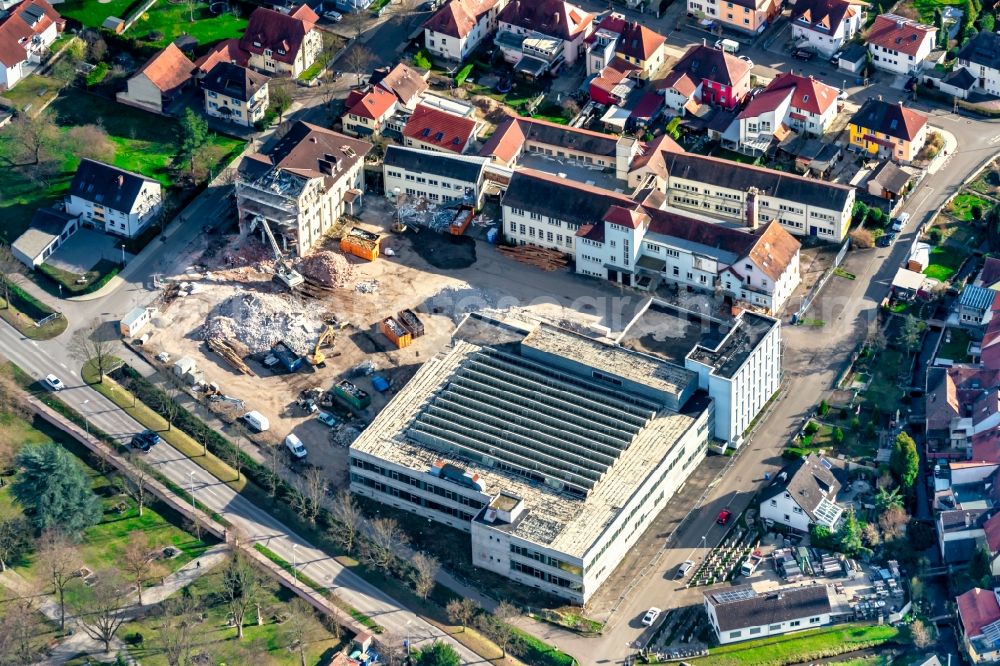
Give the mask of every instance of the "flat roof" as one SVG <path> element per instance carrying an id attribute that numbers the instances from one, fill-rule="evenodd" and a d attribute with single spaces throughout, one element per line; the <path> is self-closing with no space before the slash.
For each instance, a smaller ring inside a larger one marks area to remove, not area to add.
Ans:
<path id="1" fill-rule="evenodd" d="M 525 151 L 518 159 L 518 166 L 533 169 L 561 177 L 580 183 L 599 187 L 622 194 L 627 195 L 623 182 L 616 178 L 613 167 L 600 167 L 596 165 L 586 165 L 573 160 L 546 155 L 531 151 Z"/>
<path id="2" fill-rule="evenodd" d="M 623 347 L 664 359 L 668 362 L 683 366 L 686 356 L 699 344 L 712 347 L 722 341 L 728 329 L 727 325 L 717 320 L 692 313 L 682 311 L 666 303 L 653 300 L 645 311 L 639 313 L 628 326 L 618 341 Z"/>
<path id="3" fill-rule="evenodd" d="M 567 354 L 574 360 L 585 363 L 596 360 L 598 342 L 590 347 L 586 338 L 542 324 L 508 323 L 469 317 L 446 349 L 429 359 L 351 446 L 352 453 L 366 454 L 407 469 L 429 473 L 436 463 L 450 463 L 478 477 L 488 495 L 523 499 L 525 510 L 506 530 L 521 539 L 582 559 L 640 486 L 694 424 L 698 412 L 678 413 L 668 409 L 647 411 L 651 400 L 530 361 L 519 365 L 514 351 L 539 330 L 546 329 L 528 344 Z M 528 455 L 543 468 L 577 464 L 576 478 L 593 481 L 586 493 L 566 485 L 561 491 L 544 483 L 556 477 L 534 478 L 515 463 L 517 455 Z M 646 383 L 662 382 L 652 364 L 666 365 L 652 358 L 629 369 L 619 364 L 642 356 L 622 349 L 618 360 L 610 362 L 616 371 L 629 371 Z M 492 437 L 493 452 L 479 454 L 479 444 L 474 438 Z M 492 466 L 501 459 L 505 469 Z"/>
<path id="4" fill-rule="evenodd" d="M 700 344 L 692 351 L 689 357 L 692 360 L 711 367 L 716 375 L 731 379 L 772 329 L 779 324 L 777 320 L 744 310 L 737 319 L 737 324 L 719 344 L 712 346 Z"/>

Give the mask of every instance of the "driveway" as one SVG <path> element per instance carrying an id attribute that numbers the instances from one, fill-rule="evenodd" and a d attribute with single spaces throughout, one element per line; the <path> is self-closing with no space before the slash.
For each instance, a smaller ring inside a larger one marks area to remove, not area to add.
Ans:
<path id="1" fill-rule="evenodd" d="M 87 228 L 81 228 L 61 245 L 56 252 L 47 259 L 46 263 L 58 269 L 77 275 L 84 275 L 102 259 L 120 262 L 123 256 L 121 248 L 122 242 L 120 238 Z M 132 255 L 125 253 L 125 260 L 131 259 Z"/>

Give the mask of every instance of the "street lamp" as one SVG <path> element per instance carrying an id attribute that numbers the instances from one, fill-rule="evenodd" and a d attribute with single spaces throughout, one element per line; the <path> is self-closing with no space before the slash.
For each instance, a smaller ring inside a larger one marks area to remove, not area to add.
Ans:
<path id="1" fill-rule="evenodd" d="M 188 473 L 189 481 L 190 495 L 192 510 L 196 510 L 196 505 L 194 493 L 194 474 L 196 474 L 197 470 L 193 470 Z"/>
<path id="2" fill-rule="evenodd" d="M 297 582 L 297 558 L 296 560 L 298 544 L 292 544 L 292 572 L 295 579 Z"/>

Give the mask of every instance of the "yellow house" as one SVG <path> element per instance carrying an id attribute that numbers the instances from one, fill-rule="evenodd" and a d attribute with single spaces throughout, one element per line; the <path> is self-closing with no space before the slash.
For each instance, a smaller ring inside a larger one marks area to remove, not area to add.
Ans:
<path id="1" fill-rule="evenodd" d="M 736 30 L 744 33 L 759 34 L 780 14 L 782 3 L 778 0 L 688 0 L 687 5 L 688 13 L 697 17 L 718 21 L 728 28 Z"/>
<path id="2" fill-rule="evenodd" d="M 927 130 L 927 116 L 904 107 L 902 103 L 894 104 L 883 101 L 880 97 L 867 100 L 849 122 L 850 143 L 853 147 L 877 157 L 906 163 L 914 160 L 926 142 Z"/>

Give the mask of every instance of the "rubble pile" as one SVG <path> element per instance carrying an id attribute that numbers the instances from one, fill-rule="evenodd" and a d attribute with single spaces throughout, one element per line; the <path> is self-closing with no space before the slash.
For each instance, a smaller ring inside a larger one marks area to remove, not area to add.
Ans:
<path id="1" fill-rule="evenodd" d="M 352 281 L 354 272 L 353 266 L 342 254 L 326 251 L 322 251 L 313 254 L 302 261 L 298 269 L 304 276 L 325 286 L 334 287 L 344 287 Z"/>
<path id="2" fill-rule="evenodd" d="M 379 292 L 379 284 L 378 280 L 368 280 L 366 281 L 359 282 L 355 285 L 355 289 L 358 293 L 369 294 L 374 294 Z"/>
<path id="3" fill-rule="evenodd" d="M 351 426 L 346 426 L 333 433 L 332 437 L 335 443 L 341 446 L 348 447 L 360 436 L 361 431 Z"/>
<path id="4" fill-rule="evenodd" d="M 399 209 L 399 218 L 405 224 L 424 227 L 439 233 L 448 233 L 451 222 L 455 215 L 455 205 L 450 203 L 448 207 L 443 207 L 422 198 L 412 203 L 404 203 Z"/>
<path id="5" fill-rule="evenodd" d="M 428 299 L 427 305 L 430 311 L 444 314 L 452 318 L 456 323 L 461 321 L 468 312 L 485 311 L 503 313 L 517 303 L 510 299 L 502 303 L 499 295 L 474 287 L 467 283 L 461 285 L 449 286 L 444 288 Z"/>
<path id="6" fill-rule="evenodd" d="M 217 339 L 241 342 L 250 354 L 267 351 L 279 341 L 284 341 L 297 353 L 306 353 L 311 349 L 324 326 L 323 322 L 307 314 L 302 306 L 281 295 L 243 292 L 235 294 L 217 305 L 211 312 L 197 334 L 202 340 Z"/>

